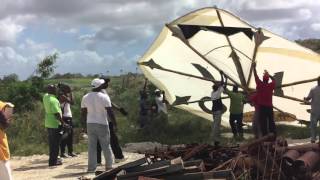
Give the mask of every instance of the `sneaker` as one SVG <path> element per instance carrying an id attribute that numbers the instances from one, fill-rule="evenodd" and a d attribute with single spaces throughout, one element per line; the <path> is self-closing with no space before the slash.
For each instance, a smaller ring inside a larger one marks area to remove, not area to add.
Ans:
<path id="1" fill-rule="evenodd" d="M 48 166 L 58 166 L 64 164 L 62 162 L 58 160 L 55 164 L 51 164 Z"/>
<path id="2" fill-rule="evenodd" d="M 87 170 L 87 173 L 95 173 L 97 171 L 93 170 Z"/>
<path id="3" fill-rule="evenodd" d="M 123 162 L 127 160 L 127 158 L 123 157 L 125 158 L 119 159 L 115 159 L 115 163 L 118 163 Z"/>
<path id="4" fill-rule="evenodd" d="M 73 153 L 68 153 L 68 156 L 73 157 L 77 157 L 77 155 Z"/>
<path id="5" fill-rule="evenodd" d="M 61 158 L 68 158 L 68 156 L 67 155 L 63 153 L 63 154 L 60 155 Z"/>

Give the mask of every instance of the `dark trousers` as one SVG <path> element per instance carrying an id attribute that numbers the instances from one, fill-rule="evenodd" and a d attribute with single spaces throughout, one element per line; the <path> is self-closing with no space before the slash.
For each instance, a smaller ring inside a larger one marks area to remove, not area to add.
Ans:
<path id="1" fill-rule="evenodd" d="M 58 128 L 47 128 L 48 133 L 49 151 L 49 166 L 55 165 L 57 162 L 57 160 L 59 152 L 59 146 L 61 138 L 60 129 Z"/>
<path id="2" fill-rule="evenodd" d="M 260 127 L 262 135 L 263 136 L 267 135 L 269 133 L 274 133 L 276 136 L 276 127 L 274 119 L 273 111 L 273 107 L 263 106 L 259 106 L 259 119 Z"/>
<path id="3" fill-rule="evenodd" d="M 67 136 L 61 140 L 60 147 L 60 153 L 63 154 L 65 153 L 65 148 L 67 145 L 68 151 L 69 154 L 73 153 L 73 128 L 72 117 L 63 117 L 63 121 L 71 127 L 69 131 L 67 132 Z"/>
<path id="4" fill-rule="evenodd" d="M 243 134 L 242 122 L 243 118 L 243 114 L 242 113 L 240 114 L 230 114 L 229 118 L 229 122 L 232 130 L 233 135 L 235 136 L 239 135 L 242 136 Z"/>
<path id="5" fill-rule="evenodd" d="M 115 132 L 113 128 L 113 126 L 112 122 L 109 122 L 110 138 L 110 143 L 112 151 L 116 159 L 122 159 L 124 158 L 122 150 L 119 144 L 118 139 Z M 101 147 L 98 140 L 97 149 L 97 163 L 101 163 Z"/>

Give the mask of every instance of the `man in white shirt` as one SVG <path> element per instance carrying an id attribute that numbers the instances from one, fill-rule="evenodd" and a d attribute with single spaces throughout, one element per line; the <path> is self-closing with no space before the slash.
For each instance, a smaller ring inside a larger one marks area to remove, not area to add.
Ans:
<path id="1" fill-rule="evenodd" d="M 104 155 L 106 164 L 105 165 L 106 170 L 112 169 L 112 154 L 110 144 L 110 133 L 108 123 L 108 117 L 110 118 L 116 128 L 116 124 L 114 116 L 110 99 L 108 95 L 101 92 L 103 85 L 106 82 L 102 79 L 96 78 L 91 82 L 92 88 L 92 92 L 88 93 L 82 98 L 81 107 L 81 116 L 84 121 L 85 119 L 87 124 L 88 144 L 88 172 L 95 172 L 97 165 L 97 142 L 99 141 Z"/>
<path id="2" fill-rule="evenodd" d="M 213 90 L 211 93 L 212 107 L 213 120 L 212 125 L 212 137 L 213 143 L 215 146 L 219 146 L 220 142 L 220 133 L 221 119 L 223 112 L 223 106 L 221 98 L 221 95 L 224 90 L 224 86 L 223 88 L 224 82 L 223 73 L 224 72 L 220 71 L 221 77 L 221 82 L 216 83 L 212 86 Z"/>
<path id="3" fill-rule="evenodd" d="M 164 91 L 162 95 L 161 91 L 158 89 L 156 89 L 155 92 L 155 100 L 157 107 L 157 111 L 158 113 L 163 112 L 165 114 L 169 113 L 167 111 L 167 109 L 166 102 L 164 94 Z"/>

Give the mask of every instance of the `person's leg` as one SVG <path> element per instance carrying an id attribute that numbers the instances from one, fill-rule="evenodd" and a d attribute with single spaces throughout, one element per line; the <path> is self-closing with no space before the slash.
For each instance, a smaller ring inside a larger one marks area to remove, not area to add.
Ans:
<path id="1" fill-rule="evenodd" d="M 238 136 L 237 135 L 237 131 L 235 121 L 235 115 L 234 114 L 230 114 L 229 117 L 229 123 L 234 137 Z"/>
<path id="2" fill-rule="evenodd" d="M 112 152 L 110 144 L 110 136 L 109 127 L 104 125 L 99 125 L 99 127 L 97 131 L 99 141 L 105 158 L 105 165 L 106 169 L 108 169 L 112 168 Z"/>
<path id="3" fill-rule="evenodd" d="M 273 108 L 274 107 L 268 107 L 267 110 L 267 117 L 268 121 L 267 121 L 269 125 L 268 128 L 269 126 L 269 130 L 268 132 L 274 133 L 275 137 L 277 135 L 276 131 L 276 127 L 274 119 Z"/>
<path id="4" fill-rule="evenodd" d="M 65 157 L 65 151 L 66 143 L 66 139 L 61 139 L 60 148 L 60 155 L 61 157 Z"/>
<path id="5" fill-rule="evenodd" d="M 109 122 L 110 139 L 110 142 L 113 154 L 114 154 L 115 159 L 122 159 L 124 158 L 122 150 L 119 144 L 117 136 L 113 128 L 113 123 L 111 122 Z"/>
<path id="6" fill-rule="evenodd" d="M 310 129 L 311 137 L 311 141 L 313 144 L 316 140 L 317 133 L 316 131 L 318 122 L 317 119 L 316 115 L 313 113 L 311 113 L 310 118 Z"/>
<path id="7" fill-rule="evenodd" d="M 237 114 L 237 118 L 236 116 L 237 120 L 237 131 L 240 137 L 243 137 L 243 123 L 242 122 L 243 118 L 243 114 L 241 113 L 242 114 Z"/>
<path id="8" fill-rule="evenodd" d="M 102 151 L 101 146 L 99 140 L 97 142 L 97 163 L 100 164 L 102 163 L 101 156 Z"/>
<path id="9" fill-rule="evenodd" d="M 216 111 L 214 112 L 213 113 L 213 120 L 212 129 L 213 141 L 214 145 L 219 145 L 220 137 L 220 132 L 221 116 L 221 111 Z"/>
<path id="10" fill-rule="evenodd" d="M 66 142 L 68 149 L 68 155 L 71 156 L 75 156 L 75 154 L 73 154 L 73 125 L 72 118 L 70 117 L 68 117 L 67 122 L 70 127 L 69 134 L 66 140 Z"/>
<path id="11" fill-rule="evenodd" d="M 60 129 L 58 128 L 54 128 L 53 131 L 53 156 L 57 163 L 59 152 L 60 147 L 61 139 Z"/>
<path id="12" fill-rule="evenodd" d="M 47 128 L 48 136 L 49 153 L 49 166 L 55 165 L 57 160 L 57 159 L 54 158 L 54 130 L 51 128 Z"/>
<path id="13" fill-rule="evenodd" d="M 316 117 L 317 125 L 319 120 L 320 122 L 320 114 L 317 114 Z M 320 133 L 319 135 L 319 144 L 320 142 Z M 317 126 L 316 124 L 316 129 L 318 129 Z M 317 134 L 318 134 L 318 133 L 317 132 Z"/>
<path id="14" fill-rule="evenodd" d="M 0 174 L 1 180 L 12 180 L 12 176 L 11 172 L 10 163 L 9 161 L 0 161 Z"/>
<path id="15" fill-rule="evenodd" d="M 65 148 L 67 144 L 67 139 L 63 138 L 65 139 L 61 139 L 60 148 L 60 156 L 62 157 L 66 157 L 65 154 Z M 62 118 L 65 123 L 67 123 L 65 117 Z"/>
<path id="16" fill-rule="evenodd" d="M 88 171 L 91 172 L 95 171 L 96 170 L 97 162 L 97 145 L 98 139 L 97 134 L 98 126 L 97 124 L 89 123 L 87 124 L 88 142 Z"/>
<path id="17" fill-rule="evenodd" d="M 260 125 L 260 128 L 262 136 L 264 136 L 268 134 L 268 125 L 266 115 L 267 117 L 267 111 L 265 107 L 264 106 L 260 106 L 259 108 L 259 112 L 258 121 Z"/>

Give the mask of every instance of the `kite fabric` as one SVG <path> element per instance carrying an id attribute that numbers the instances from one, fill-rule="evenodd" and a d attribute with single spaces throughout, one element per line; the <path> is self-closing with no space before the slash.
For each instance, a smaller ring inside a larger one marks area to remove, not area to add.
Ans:
<path id="1" fill-rule="evenodd" d="M 228 78 L 228 87 L 231 91 L 231 85 L 238 85 L 241 91 L 248 92 L 255 91 L 256 85 L 254 80 L 252 63 L 256 61 L 258 76 L 262 79 L 263 70 L 268 70 L 270 75 L 275 75 L 277 87 L 274 93 L 273 101 L 274 107 L 277 111 L 289 113 L 293 115 L 297 120 L 309 120 L 309 113 L 305 110 L 311 107 L 302 104 L 302 98 L 306 97 L 312 87 L 316 85 L 316 79 L 320 74 L 320 58 L 319 54 L 261 28 L 256 28 L 250 25 L 236 16 L 224 10 L 216 8 L 203 8 L 185 15 L 165 25 L 160 34 L 149 49 L 139 61 L 138 64 L 144 75 L 156 86 L 160 89 L 165 91 L 168 102 L 176 107 L 184 110 L 209 120 L 212 120 L 211 108 L 212 103 L 209 101 L 213 83 L 220 80 L 220 69 Z M 222 120 L 222 124 L 227 126 L 229 117 L 228 110 L 223 115 Z M 229 108 L 230 101 L 224 94 L 223 104 Z M 244 108 L 244 112 L 250 112 L 254 110 L 248 103 Z M 298 121 L 295 121 L 290 124 L 297 124 Z"/>

